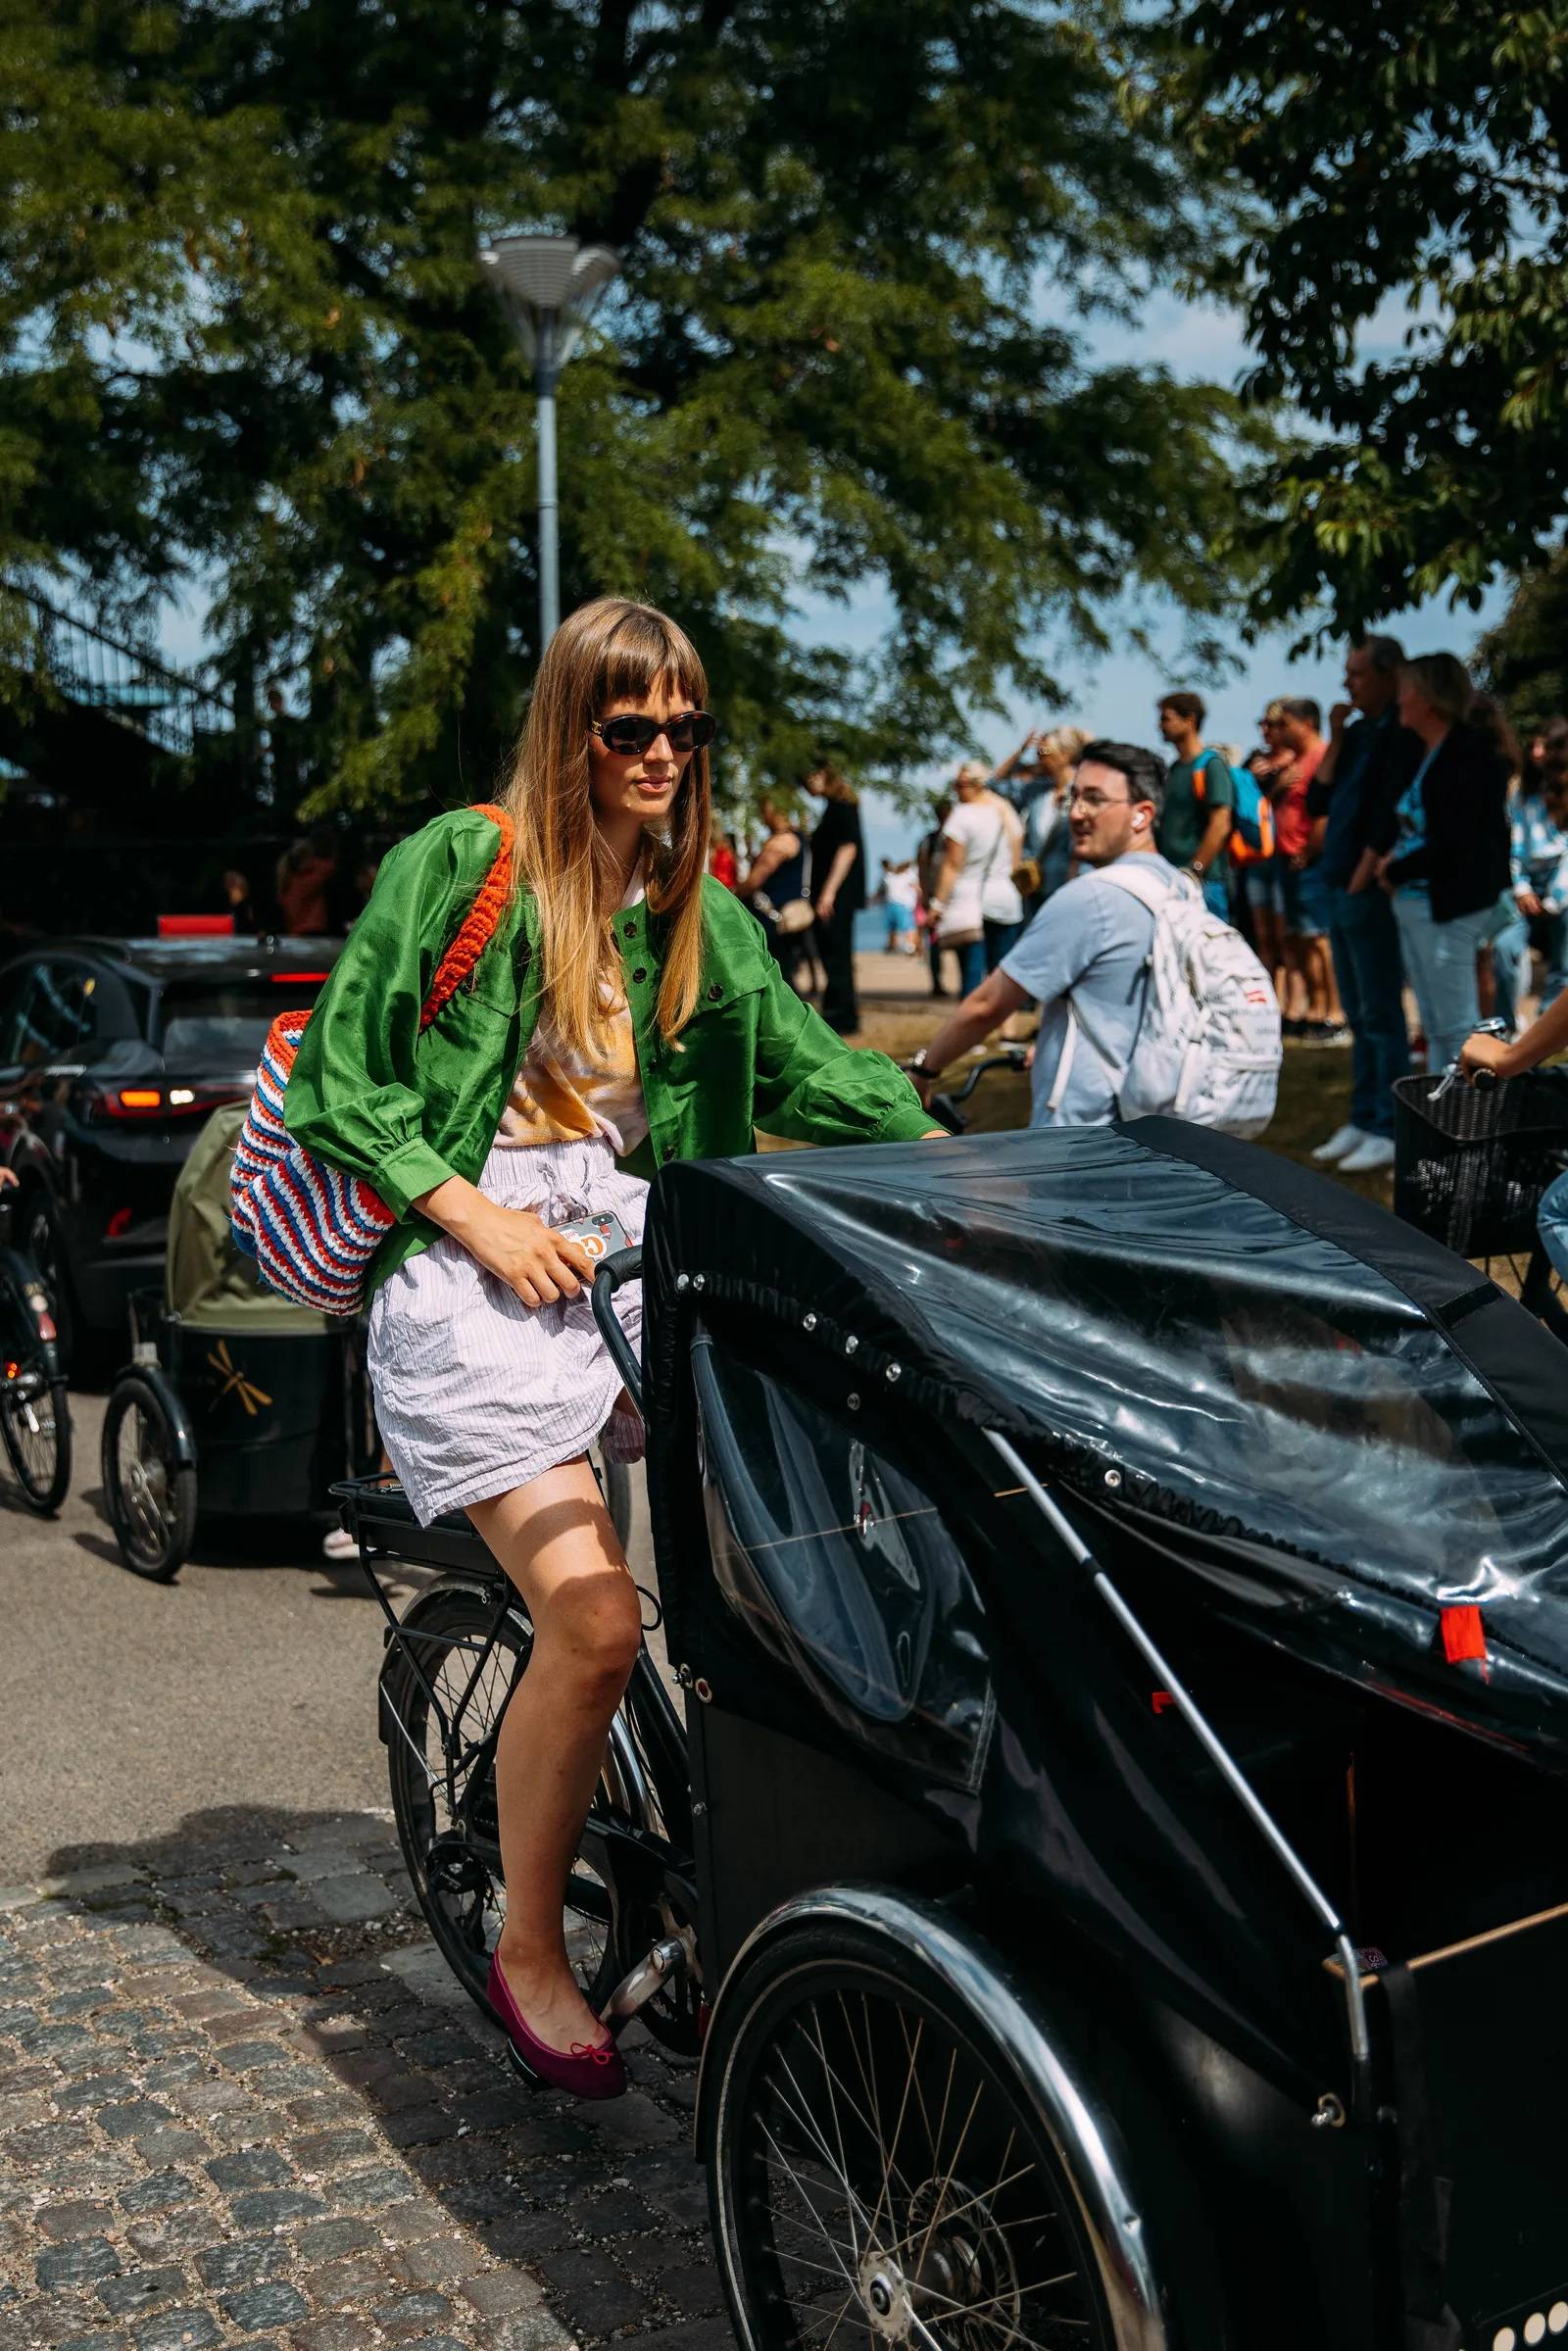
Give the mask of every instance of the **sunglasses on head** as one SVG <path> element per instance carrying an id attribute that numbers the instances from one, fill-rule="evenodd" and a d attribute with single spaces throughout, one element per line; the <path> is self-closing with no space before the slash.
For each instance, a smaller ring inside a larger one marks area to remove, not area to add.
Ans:
<path id="1" fill-rule="evenodd" d="M 683 756 L 710 745 L 716 732 L 716 719 L 707 711 L 693 710 L 681 712 L 665 721 L 639 714 L 618 715 L 604 721 L 591 722 L 590 730 L 610 752 L 618 757 L 640 757 L 647 753 L 661 734 L 666 738 L 672 751 Z"/>

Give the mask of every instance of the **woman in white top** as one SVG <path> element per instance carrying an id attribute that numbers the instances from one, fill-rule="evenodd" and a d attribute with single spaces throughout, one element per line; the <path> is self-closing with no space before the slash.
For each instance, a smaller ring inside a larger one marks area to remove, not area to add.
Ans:
<path id="1" fill-rule="evenodd" d="M 1018 937 L 1024 908 L 1011 875 L 1022 855 L 1021 823 L 1010 805 L 990 789 L 985 763 L 972 759 L 961 764 L 955 781 L 957 803 L 943 827 L 944 857 L 930 910 L 939 925 L 942 945 L 959 953 L 961 993 L 968 994 L 1004 955 Z"/>

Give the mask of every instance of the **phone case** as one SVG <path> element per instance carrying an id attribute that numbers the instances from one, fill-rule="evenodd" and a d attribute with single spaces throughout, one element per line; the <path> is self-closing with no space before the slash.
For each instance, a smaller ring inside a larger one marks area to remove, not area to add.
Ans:
<path id="1" fill-rule="evenodd" d="M 596 1262 L 628 1247 L 627 1238 L 618 1218 L 612 1212 L 608 1211 L 565 1223 L 557 1228 L 562 1236 L 578 1242 L 592 1262 Z"/>

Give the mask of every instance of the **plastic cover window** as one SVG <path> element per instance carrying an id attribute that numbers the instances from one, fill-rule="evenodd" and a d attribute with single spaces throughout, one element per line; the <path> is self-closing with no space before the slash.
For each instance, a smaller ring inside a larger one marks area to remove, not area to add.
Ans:
<path id="1" fill-rule="evenodd" d="M 693 1364 L 702 1424 L 706 1505 L 716 1582 L 725 1599 L 768 1650 L 791 1665 L 831 1720 L 858 1744 L 874 1746 L 920 1773 L 972 1790 L 983 1767 L 994 1713 L 982 1605 L 962 1557 L 932 1502 L 905 1473 L 797 1393 L 727 1356 L 705 1338 L 693 1347 Z"/>

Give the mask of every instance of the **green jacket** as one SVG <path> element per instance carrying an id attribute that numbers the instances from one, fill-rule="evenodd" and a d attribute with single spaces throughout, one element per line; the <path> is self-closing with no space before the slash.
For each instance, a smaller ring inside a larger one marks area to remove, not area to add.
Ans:
<path id="1" fill-rule="evenodd" d="M 536 903 L 527 891 L 515 895 L 472 974 L 421 1036 L 418 1019 L 443 952 L 467 912 L 495 856 L 496 830 L 487 818 L 467 809 L 438 817 L 390 853 L 304 1033 L 285 1093 L 285 1122 L 292 1137 L 326 1161 L 367 1180 L 399 1219 L 372 1265 L 370 1287 L 437 1237 L 410 1203 L 454 1174 L 477 1182 L 538 1016 L 540 982 Z M 710 877 L 704 882 L 704 965 L 701 1003 L 673 1049 L 660 1037 L 655 1019 L 664 925 L 642 905 L 616 913 L 613 927 L 633 1021 L 651 1135 L 625 1164 L 641 1176 L 675 1158 L 738 1155 L 755 1151 L 755 1130 L 816 1145 L 908 1139 L 929 1132 L 932 1123 L 909 1083 L 885 1054 L 850 1050 L 784 980 L 756 919 Z"/>

